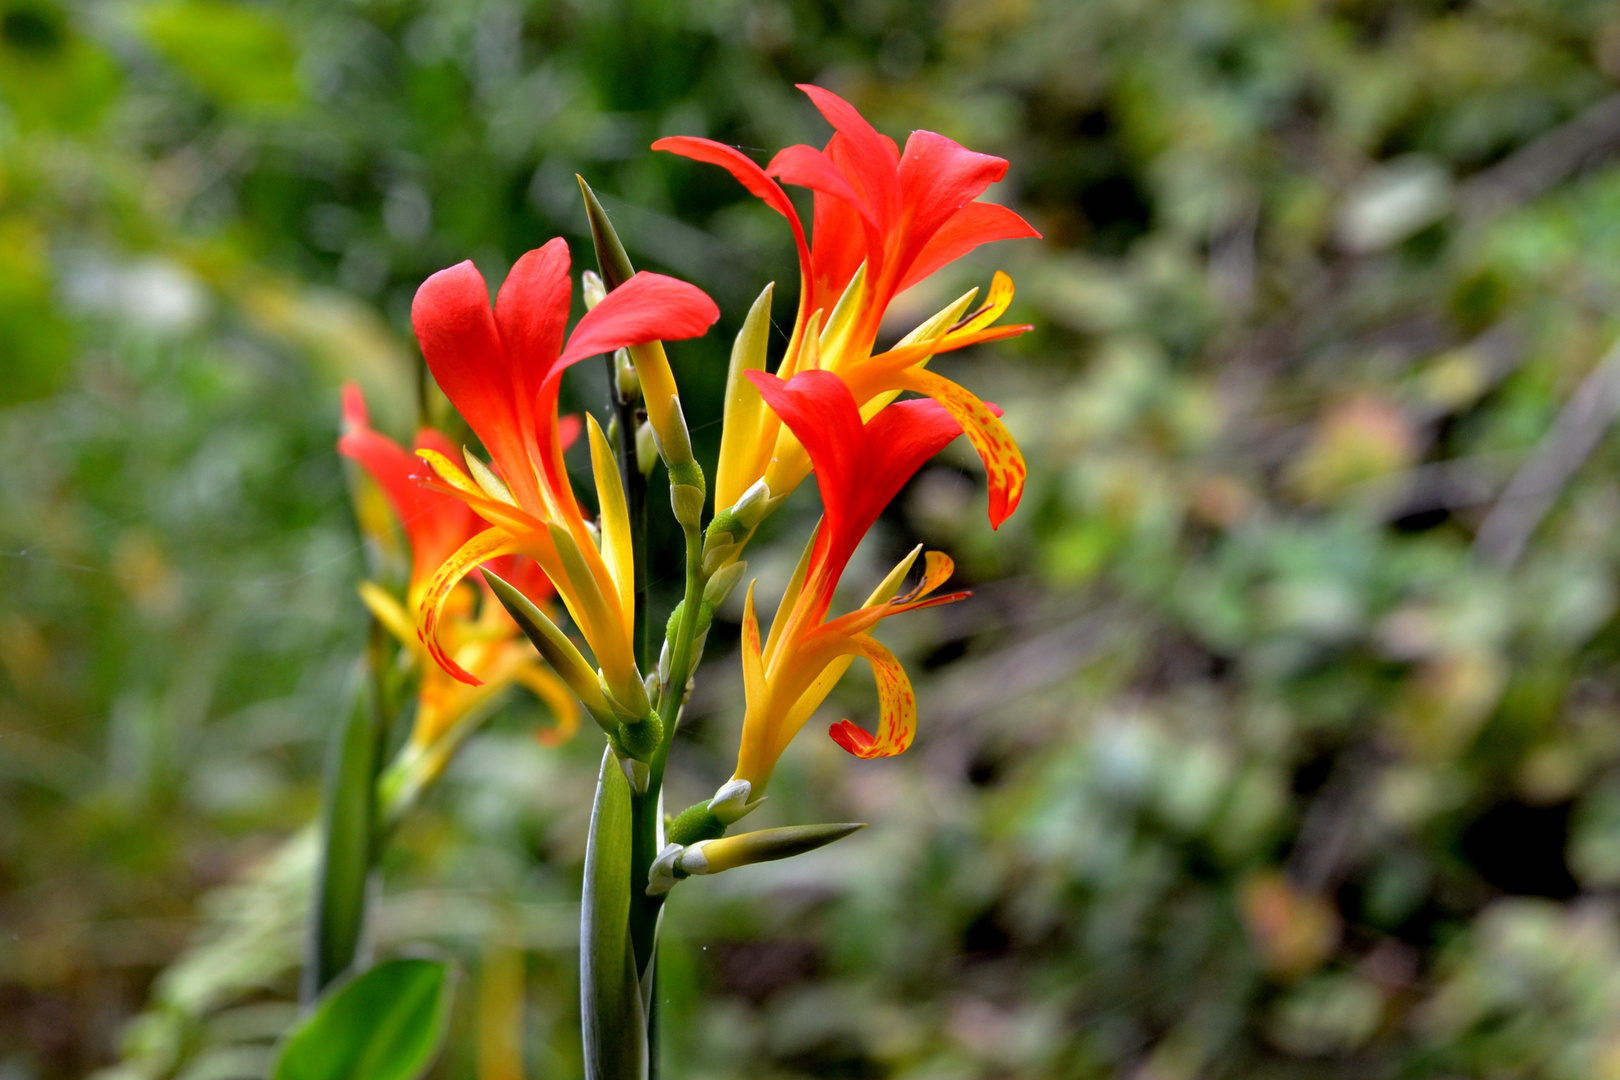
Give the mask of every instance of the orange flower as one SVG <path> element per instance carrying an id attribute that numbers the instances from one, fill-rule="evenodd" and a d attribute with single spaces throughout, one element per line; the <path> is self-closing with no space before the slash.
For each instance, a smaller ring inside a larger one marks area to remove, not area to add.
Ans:
<path id="1" fill-rule="evenodd" d="M 952 573 L 951 559 L 937 552 L 928 553 L 922 582 L 903 596 L 895 597 L 918 552 L 910 553 L 858 610 L 829 621 L 826 617 L 838 582 L 857 545 L 893 497 L 920 466 L 963 431 L 961 425 L 940 404 L 924 399 L 892 403 L 863 425 L 853 394 L 841 380 L 824 371 L 805 371 L 785 383 L 757 371 L 750 376 L 773 411 L 802 440 L 812 462 L 824 505 L 824 518 L 774 617 L 768 638 L 761 644 L 751 585 L 745 605 L 742 649 L 747 703 L 739 757 L 733 781 L 747 781 L 749 798 L 758 799 L 782 752 L 858 655 L 871 663 L 879 688 L 881 717 L 877 734 L 869 734 L 846 719 L 831 729 L 832 738 L 851 753 L 864 758 L 896 755 L 910 746 L 916 725 L 915 694 L 897 658 L 868 634 L 880 620 L 895 614 L 963 599 L 967 592 L 928 598 Z"/>
<path id="2" fill-rule="evenodd" d="M 416 716 L 409 739 L 410 749 L 425 754 L 467 717 L 515 682 L 526 686 L 550 706 L 557 724 L 541 737 L 549 744 L 566 740 L 578 726 L 578 704 L 556 676 L 536 663 L 535 654 L 518 627 L 485 588 L 474 615 L 474 597 L 469 590 L 457 590 L 444 630 L 449 652 L 463 668 L 477 673 L 482 683 L 473 687 L 456 680 L 436 664 L 422 663 Z M 372 429 L 359 388 L 349 385 L 343 395 L 343 433 L 337 446 L 342 454 L 359 464 L 379 487 L 410 540 L 412 566 L 405 607 L 386 590 L 372 582 L 361 583 L 361 596 L 380 622 L 411 652 L 424 659 L 426 650 L 415 628 L 433 571 L 481 528 L 477 516 L 460 500 L 420 485 L 412 475 L 421 467 L 418 459 L 392 440 Z M 504 578 L 522 583 L 542 602 L 551 590 L 532 560 L 509 557 L 491 564 Z M 453 449 L 441 433 L 425 428 L 417 433 L 415 446 L 443 453 Z"/>
<path id="3" fill-rule="evenodd" d="M 1019 450 L 996 415 L 968 390 L 925 369 L 934 354 L 1025 332 L 1030 326 L 991 327 L 1012 301 L 1011 279 L 997 273 L 986 305 L 967 315 L 975 293 L 968 293 L 885 353 L 872 354 L 881 321 L 895 295 L 987 241 L 1040 235 L 1013 211 L 975 198 L 1005 174 L 1006 160 L 972 152 L 940 134 L 916 130 L 903 151 L 869 125 L 849 103 L 817 86 L 800 86 L 836 131 L 824 150 L 798 144 L 780 151 L 764 170 L 736 150 L 708 139 L 677 137 L 659 139 L 652 147 L 722 166 L 791 223 L 802 269 L 799 313 L 778 377 L 785 381 L 798 372 L 818 369 L 835 373 L 849 385 L 863 416 L 869 419 L 905 389 L 932 396 L 960 422 L 984 462 L 989 478 L 991 523 L 996 526 L 1014 511 L 1021 495 L 1026 470 Z M 716 506 L 731 507 L 753 483 L 764 478 L 772 497 L 781 497 L 800 483 L 811 467 L 803 442 L 760 405 L 743 380 L 733 380 L 716 479 Z M 809 244 L 792 202 L 772 177 L 814 191 L 814 247 Z"/>
<path id="4" fill-rule="evenodd" d="M 719 317 L 713 302 L 696 287 L 661 275 L 639 272 L 584 315 L 563 347 L 571 293 L 567 244 L 559 238 L 519 258 L 501 288 L 492 313 L 485 281 L 469 261 L 432 275 L 417 291 L 411 315 L 417 338 L 436 381 L 492 455 L 494 469 L 468 455 L 465 473 L 448 454 L 427 447 L 418 451 L 436 473 L 444 491 L 463 501 L 489 524 L 444 561 L 426 587 L 420 617 L 421 633 L 438 662 L 456 678 L 475 685 L 478 679 L 455 661 L 440 641 L 444 607 L 456 584 L 476 565 L 499 555 L 521 553 L 536 559 L 593 651 L 609 698 L 630 717 L 640 719 L 650 708 L 633 649 L 634 583 L 628 513 L 613 455 L 594 419 L 588 425 L 600 512 L 600 547 L 574 496 L 563 463 L 563 426 L 556 412 L 562 372 L 573 362 L 627 346 L 699 336 Z"/>

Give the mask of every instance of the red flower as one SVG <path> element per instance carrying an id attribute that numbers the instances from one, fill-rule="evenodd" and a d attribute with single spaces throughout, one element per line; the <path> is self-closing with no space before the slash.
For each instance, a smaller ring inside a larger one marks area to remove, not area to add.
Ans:
<path id="1" fill-rule="evenodd" d="M 850 104 L 823 88 L 800 86 L 836 131 L 824 150 L 798 144 L 780 151 L 764 170 L 736 150 L 710 140 L 681 136 L 659 139 L 652 147 L 721 166 L 790 222 L 800 256 L 801 288 L 798 318 L 778 375 L 784 380 L 811 367 L 833 372 L 847 381 L 859 406 L 881 405 L 908 388 L 935 398 L 963 424 L 986 466 L 990 481 L 990 518 L 997 527 L 1016 507 L 1023 486 L 1024 462 L 1008 432 L 972 393 L 924 369 L 935 354 L 1025 332 L 1029 326 L 990 327 L 1011 302 L 1011 280 L 998 273 L 989 303 L 963 321 L 972 293 L 886 354 L 871 355 L 880 324 L 894 296 L 985 242 L 1040 234 L 1005 206 L 974 201 L 1006 172 L 1006 160 L 970 151 L 944 136 L 926 131 L 912 132 L 903 151 L 864 120 Z M 728 506 L 758 479 L 766 479 L 773 495 L 783 495 L 801 480 L 808 468 L 801 445 L 766 417 L 752 430 L 726 429 L 716 481 L 716 506 Z M 807 240 L 794 206 L 773 177 L 814 191 L 813 247 Z"/>
<path id="2" fill-rule="evenodd" d="M 639 272 L 582 317 L 564 346 L 571 296 L 568 248 L 560 237 L 517 260 L 491 308 L 485 281 L 469 261 L 432 275 L 419 289 L 412 308 L 413 327 L 437 383 L 490 452 L 494 472 L 469 459 L 470 477 L 446 453 L 422 452 L 449 490 L 492 526 L 469 540 L 437 570 L 423 606 L 422 633 L 442 665 L 463 681 L 476 681 L 437 647 L 437 623 L 445 598 L 465 573 L 493 556 L 521 552 L 537 559 L 593 650 L 614 699 L 633 710 L 646 698 L 633 651 L 633 571 L 622 490 L 609 453 L 604 476 L 605 442 L 592 424 L 592 449 L 602 513 L 600 550 L 570 487 L 562 456 L 564 428 L 556 412 L 561 373 L 578 360 L 631 345 L 700 336 L 720 315 L 713 302 L 697 287 L 661 275 Z"/>
<path id="3" fill-rule="evenodd" d="M 360 595 L 376 617 L 410 652 L 426 652 L 414 629 L 434 571 L 484 527 L 476 514 L 459 498 L 420 484 L 423 461 L 392 440 L 371 428 L 365 402 L 358 388 L 351 383 L 343 389 L 343 431 L 338 444 L 339 452 L 359 464 L 378 485 L 410 541 L 412 564 L 406 607 L 373 582 L 361 583 Z M 537 657 L 505 610 L 486 590 L 475 616 L 469 596 L 458 603 L 447 635 L 458 663 L 476 674 L 481 685 L 472 688 L 454 680 L 432 663 L 422 672 L 416 717 L 410 738 L 413 747 L 425 752 L 475 707 L 517 680 L 549 703 L 558 724 L 542 736 L 549 743 L 567 738 L 577 726 L 578 706 L 559 680 L 536 663 Z M 489 560 L 490 568 L 540 602 L 550 595 L 549 583 L 533 560 L 515 555 Z M 424 427 L 416 434 L 415 447 L 442 454 L 454 452 L 450 442 L 438 431 Z M 564 446 L 575 436 L 564 433 Z"/>
<path id="4" fill-rule="evenodd" d="M 778 608 L 768 639 L 761 646 L 751 587 L 745 607 L 743 652 L 747 711 L 735 779 L 747 781 L 757 799 L 781 753 L 857 655 L 871 663 L 879 685 L 881 717 L 878 733 L 872 736 L 846 720 L 832 728 L 832 737 L 857 757 L 898 755 L 911 743 L 916 721 L 915 697 L 906 674 L 892 653 L 867 634 L 879 620 L 900 612 L 962 599 L 966 593 L 923 599 L 950 577 L 952 562 L 940 553 L 928 553 L 923 582 L 897 600 L 899 585 L 918 554 L 914 550 L 857 611 L 824 622 L 839 581 L 855 549 L 885 507 L 921 466 L 963 430 L 943 407 L 928 399 L 891 403 L 864 425 L 852 394 L 842 380 L 825 371 L 805 371 L 786 382 L 755 371 L 749 375 L 775 413 L 797 434 L 811 457 L 825 512 L 807 557 Z"/>

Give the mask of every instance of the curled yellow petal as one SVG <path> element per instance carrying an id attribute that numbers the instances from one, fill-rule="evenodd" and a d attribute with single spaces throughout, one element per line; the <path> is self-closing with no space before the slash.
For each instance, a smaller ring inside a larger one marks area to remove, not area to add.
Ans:
<path id="1" fill-rule="evenodd" d="M 419 635 L 429 652 L 444 670 L 462 682 L 475 686 L 480 685 L 482 681 L 463 669 L 446 653 L 439 640 L 439 625 L 447 601 L 455 588 L 465 576 L 480 564 L 492 558 L 519 551 L 519 544 L 507 530 L 496 527 L 484 531 L 471 538 L 435 571 L 424 593 L 421 603 Z"/>
<path id="2" fill-rule="evenodd" d="M 860 634 L 848 639 L 850 648 L 871 664 L 879 692 L 880 714 L 877 733 L 871 735 L 845 718 L 832 727 L 829 734 L 842 747 L 855 756 L 866 759 L 898 755 L 909 747 L 915 735 L 917 718 L 915 694 L 903 667 L 890 651 L 868 635 Z"/>

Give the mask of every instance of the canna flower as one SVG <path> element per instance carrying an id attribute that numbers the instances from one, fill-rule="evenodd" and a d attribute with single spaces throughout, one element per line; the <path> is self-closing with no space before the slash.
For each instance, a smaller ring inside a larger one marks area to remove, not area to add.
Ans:
<path id="1" fill-rule="evenodd" d="M 921 583 L 902 596 L 895 595 L 919 552 L 909 554 L 859 609 L 831 620 L 826 618 L 837 584 L 857 545 L 887 505 L 919 467 L 963 431 L 947 409 L 926 398 L 888 404 L 864 425 L 854 396 L 841 378 L 813 369 L 784 382 L 758 371 L 748 375 L 771 409 L 803 443 L 813 465 L 825 512 L 806 556 L 776 611 L 767 640 L 762 645 L 750 586 L 742 625 L 746 710 L 738 762 L 733 778 L 716 801 L 725 802 L 726 789 L 757 800 L 785 748 L 857 656 L 866 659 L 875 673 L 880 697 L 880 724 L 874 736 L 845 719 L 831 729 L 831 737 L 852 754 L 864 758 L 896 755 L 910 746 L 916 727 L 915 695 L 900 663 L 869 633 L 884 617 L 963 599 L 967 592 L 930 597 L 954 570 L 949 557 L 929 551 Z"/>
<path id="2" fill-rule="evenodd" d="M 992 326 L 1012 301 L 1012 280 L 998 271 L 985 304 L 968 314 L 977 291 L 966 294 L 885 352 L 873 354 L 880 325 L 893 297 L 985 242 L 1041 235 L 1011 209 L 974 200 L 1006 173 L 1006 160 L 970 151 L 941 134 L 913 131 L 903 151 L 874 129 L 848 102 L 817 86 L 800 86 L 836 131 L 824 150 L 798 144 L 780 151 L 764 169 L 733 148 L 708 139 L 681 136 L 659 139 L 652 147 L 721 166 L 791 224 L 801 272 L 799 312 L 778 376 L 783 382 L 808 369 L 833 372 L 846 383 L 867 420 L 907 389 L 932 397 L 959 421 L 984 463 L 989 480 L 990 522 L 997 527 L 1017 507 L 1026 475 L 1021 453 L 995 412 L 964 388 L 926 369 L 935 354 L 1026 332 L 1030 326 Z M 730 507 L 762 478 L 772 499 L 788 494 L 811 470 L 806 445 L 750 393 L 746 381 L 734 378 L 728 387 L 725 428 L 716 479 L 716 507 Z M 801 220 L 778 180 L 814 191 L 813 247 L 807 240 Z"/>
<path id="3" fill-rule="evenodd" d="M 560 237 L 520 258 L 502 285 L 492 311 L 485 282 L 469 260 L 432 275 L 418 290 L 412 308 L 413 327 L 436 382 L 492 455 L 493 468 L 468 453 L 464 472 L 451 454 L 429 447 L 417 451 L 432 467 L 443 490 L 464 502 L 488 525 L 446 558 L 426 587 L 419 616 L 421 634 L 438 663 L 458 680 L 476 685 L 477 677 L 455 661 L 441 638 L 445 608 L 457 583 L 475 566 L 498 555 L 523 554 L 537 561 L 596 657 L 602 689 L 624 719 L 635 723 L 651 711 L 634 653 L 634 573 L 627 507 L 612 452 L 594 418 L 587 422 L 600 514 L 599 527 L 588 523 L 571 489 L 563 460 L 564 426 L 556 413 L 561 374 L 575 361 L 629 346 L 699 336 L 719 317 L 714 303 L 697 287 L 661 275 L 639 272 L 585 313 L 564 345 L 571 295 L 568 246 Z M 590 706 L 591 689 L 575 686 Z"/>
<path id="4" fill-rule="evenodd" d="M 556 676 L 542 667 L 518 627 L 485 588 L 475 614 L 473 590 L 462 588 L 446 602 L 445 637 L 448 651 L 464 669 L 479 673 L 480 686 L 459 682 L 426 657 L 427 650 L 414 628 L 434 570 L 481 529 L 480 520 L 464 502 L 415 482 L 421 463 L 412 453 L 370 427 L 366 405 L 357 387 L 348 385 L 343 393 L 343 432 L 337 448 L 370 476 L 407 534 L 411 551 L 411 572 L 404 606 L 385 589 L 368 580 L 360 586 L 361 597 L 379 621 L 422 664 L 416 716 L 408 742 L 408 753 L 429 754 L 460 722 L 515 682 L 531 690 L 550 706 L 557 724 L 541 737 L 550 744 L 566 740 L 578 725 L 578 704 Z M 545 580 L 531 560 L 507 557 L 491 564 L 506 578 L 526 582 L 542 600 L 549 591 Z M 444 453 L 453 449 L 442 434 L 426 427 L 417 433 L 415 447 Z"/>

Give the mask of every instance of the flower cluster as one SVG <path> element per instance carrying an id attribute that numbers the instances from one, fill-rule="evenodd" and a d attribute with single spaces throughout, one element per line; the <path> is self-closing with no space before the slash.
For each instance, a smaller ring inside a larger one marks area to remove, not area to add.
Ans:
<path id="1" fill-rule="evenodd" d="M 491 306 L 485 281 L 469 261 L 434 274 L 417 293 L 411 316 L 425 361 L 438 385 L 483 444 L 488 461 L 428 433 L 416 445 L 426 479 L 407 491 L 399 450 L 356 423 L 344 444 L 389 490 L 418 547 L 408 614 L 439 672 L 423 681 L 423 701 L 448 702 L 530 669 L 503 657 L 514 624 L 528 632 L 556 678 L 601 726 L 638 797 L 654 793 L 709 620 L 746 569 L 741 557 L 759 522 L 813 473 L 825 513 L 762 641 L 751 583 L 742 626 L 746 713 L 734 776 L 715 796 L 674 818 L 644 881 L 655 896 L 679 878 L 727 863 L 711 845 L 759 800 L 783 751 L 857 657 L 870 663 L 880 691 L 880 717 L 872 733 L 845 719 L 830 730 L 839 745 L 860 758 L 899 754 L 917 730 L 915 695 L 897 658 L 871 635 L 882 618 L 966 597 L 935 594 L 954 569 L 948 556 L 929 551 L 918 584 L 901 591 L 921 552 L 911 552 L 858 609 L 834 617 L 834 596 L 855 548 L 913 473 L 957 436 L 965 433 L 986 467 L 991 524 L 999 526 L 1020 502 L 1025 464 L 996 407 L 927 367 L 935 355 L 1024 332 L 1028 326 L 997 324 L 1014 296 L 1010 278 L 998 272 L 982 305 L 971 290 L 886 349 L 876 343 L 895 296 L 987 241 L 1039 235 L 1017 213 L 977 198 L 1004 174 L 1008 164 L 928 131 L 913 132 L 902 151 L 835 94 L 810 85 L 802 89 L 835 130 L 826 147 L 788 146 L 762 168 L 733 148 L 703 138 L 665 137 L 653 147 L 722 166 L 790 223 L 801 271 L 798 312 L 784 354 L 768 373 L 769 287 L 751 311 L 734 348 L 713 497 L 718 513 L 701 533 L 705 480 L 691 453 L 679 396 L 660 343 L 700 336 L 720 317 L 714 302 L 692 284 L 630 269 L 610 225 L 586 189 L 603 276 L 587 275 L 587 313 L 565 334 L 572 298 L 568 248 L 559 238 L 518 259 Z M 643 394 L 647 432 L 670 471 L 674 513 L 688 533 L 687 590 L 656 666 L 638 650 L 637 545 L 623 442 L 639 433 L 617 429 L 618 451 L 594 417 L 585 418 L 597 513 L 588 515 L 572 489 L 562 454 L 574 426 L 558 412 L 560 377 L 577 360 L 621 351 L 631 393 Z M 487 601 L 474 619 L 461 582 L 479 566 L 518 622 L 498 625 Z M 779 182 L 809 188 L 815 205 L 811 237 Z M 554 594 L 583 644 L 560 631 L 542 608 Z M 403 636 L 404 613 L 367 592 L 377 616 Z M 513 557 L 537 572 L 514 577 Z"/>

